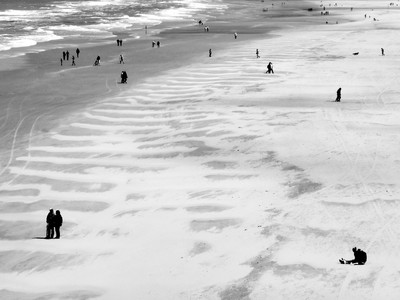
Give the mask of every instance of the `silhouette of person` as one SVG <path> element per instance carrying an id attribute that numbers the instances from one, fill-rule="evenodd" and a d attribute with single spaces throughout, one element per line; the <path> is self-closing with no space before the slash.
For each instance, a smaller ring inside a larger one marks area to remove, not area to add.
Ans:
<path id="1" fill-rule="evenodd" d="M 274 74 L 273 67 L 272 63 L 270 61 L 269 64 L 267 66 L 267 72 L 266 73 L 270 74 L 270 73 Z"/>
<path id="2" fill-rule="evenodd" d="M 80 50 L 81 49 L 77 48 L 76 51 L 77 58 L 79 58 Z"/>
<path id="3" fill-rule="evenodd" d="M 362 250 L 355 247 L 351 249 L 353 250 L 354 255 L 354 259 L 352 260 L 344 260 L 342 257 L 339 261 L 343 264 L 350 264 L 363 265 L 366 263 L 367 259 L 367 253 Z"/>
<path id="4" fill-rule="evenodd" d="M 62 67 L 63 64 L 63 60 L 64 59 L 60 58 L 60 63 Z"/>
<path id="5" fill-rule="evenodd" d="M 117 41 L 117 46 L 120 46 L 120 40 L 119 39 L 115 40 Z"/>
<path id="6" fill-rule="evenodd" d="M 46 222 L 47 223 L 46 230 L 46 239 L 50 239 L 54 237 L 54 213 L 53 209 L 50 209 L 48 215 L 47 213 Z"/>
<path id="7" fill-rule="evenodd" d="M 260 58 L 259 54 L 259 50 L 257 48 L 256 50 L 256 58 Z"/>
<path id="8" fill-rule="evenodd" d="M 209 57 L 212 57 L 212 49 L 209 49 Z"/>
<path id="9" fill-rule="evenodd" d="M 55 238 L 58 239 L 60 238 L 60 227 L 61 227 L 63 223 L 63 219 L 61 215 L 59 210 L 56 210 L 56 213 L 54 217 L 53 218 L 54 225 L 56 236 Z"/>
<path id="10" fill-rule="evenodd" d="M 121 39 L 119 43 L 120 43 L 120 46 L 122 46 L 123 40 Z"/>
<path id="11" fill-rule="evenodd" d="M 63 60 L 67 59 L 66 58 L 66 53 L 67 52 L 63 51 Z"/>
<path id="12" fill-rule="evenodd" d="M 384 53 L 384 49 L 382 47 L 381 50 L 382 56 L 386 55 Z"/>
<path id="13" fill-rule="evenodd" d="M 124 59 L 122 54 L 121 53 L 119 63 L 122 64 L 124 64 Z"/>
<path id="14" fill-rule="evenodd" d="M 234 36 L 234 38 L 237 39 L 238 35 L 235 31 Z"/>
<path id="15" fill-rule="evenodd" d="M 76 57 L 72 56 L 72 64 L 70 65 L 75 66 L 76 65 L 75 62 L 75 58 Z"/>
<path id="16" fill-rule="evenodd" d="M 157 41 L 157 46 L 159 49 L 160 45 L 160 41 Z"/>
<path id="17" fill-rule="evenodd" d="M 127 80 L 128 76 L 126 72 L 127 71 L 122 71 L 121 74 L 121 83 L 127 83 Z"/>
<path id="18" fill-rule="evenodd" d="M 100 64 L 100 56 L 97 56 L 97 60 L 99 66 Z"/>
<path id="19" fill-rule="evenodd" d="M 69 51 L 67 49 L 66 54 L 66 60 L 69 60 Z"/>
<path id="20" fill-rule="evenodd" d="M 337 91 L 337 96 L 335 102 L 340 102 L 341 100 L 341 89 L 340 87 Z"/>
<path id="21" fill-rule="evenodd" d="M 154 48 L 156 44 L 156 42 L 154 41 L 152 41 L 152 48 Z"/>

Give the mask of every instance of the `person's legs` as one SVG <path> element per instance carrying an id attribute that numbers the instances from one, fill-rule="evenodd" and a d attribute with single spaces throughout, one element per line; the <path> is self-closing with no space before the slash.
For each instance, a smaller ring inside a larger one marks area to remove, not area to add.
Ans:
<path id="1" fill-rule="evenodd" d="M 59 239 L 60 237 L 60 227 L 58 226 L 55 227 L 56 237 L 54 238 Z"/>
<path id="2" fill-rule="evenodd" d="M 48 224 L 46 227 L 46 239 L 50 238 L 50 227 Z"/>
<path id="3" fill-rule="evenodd" d="M 54 238 L 54 227 L 52 227 L 54 226 L 50 227 L 50 238 Z"/>

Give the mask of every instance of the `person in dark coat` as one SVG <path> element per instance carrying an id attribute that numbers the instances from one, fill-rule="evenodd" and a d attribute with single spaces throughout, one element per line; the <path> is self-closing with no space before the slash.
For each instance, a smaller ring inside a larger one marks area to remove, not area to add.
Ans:
<path id="1" fill-rule="evenodd" d="M 128 76 L 126 71 L 122 71 L 121 74 L 121 83 L 127 83 L 127 80 Z"/>
<path id="2" fill-rule="evenodd" d="M 355 247 L 352 249 L 355 258 L 352 260 L 344 260 L 342 257 L 339 261 L 343 264 L 350 264 L 363 265 L 366 263 L 367 259 L 367 253 L 362 250 Z"/>
<path id="3" fill-rule="evenodd" d="M 76 54 L 77 58 L 79 58 L 80 50 L 78 47 L 76 50 Z"/>
<path id="4" fill-rule="evenodd" d="M 337 96 L 335 102 L 340 102 L 341 100 L 341 89 L 340 87 L 337 91 Z"/>
<path id="5" fill-rule="evenodd" d="M 272 62 L 269 62 L 268 66 L 267 64 L 267 72 L 266 73 L 270 74 L 270 73 L 274 74 Z"/>
<path id="6" fill-rule="evenodd" d="M 67 59 L 66 58 L 66 53 L 67 52 L 63 51 L 63 60 Z"/>
<path id="7" fill-rule="evenodd" d="M 69 51 L 67 49 L 66 54 L 66 60 L 69 60 Z"/>
<path id="8" fill-rule="evenodd" d="M 54 217 L 55 217 L 53 209 L 50 209 L 48 215 L 47 213 L 46 222 L 47 223 L 46 230 L 46 239 L 52 239 L 54 236 Z"/>
<path id="9" fill-rule="evenodd" d="M 54 238 L 59 239 L 60 237 L 60 227 L 62 226 L 63 220 L 62 216 L 61 215 L 59 210 L 57 210 L 55 215 L 53 219 L 54 227 L 55 227 L 56 237 Z"/>

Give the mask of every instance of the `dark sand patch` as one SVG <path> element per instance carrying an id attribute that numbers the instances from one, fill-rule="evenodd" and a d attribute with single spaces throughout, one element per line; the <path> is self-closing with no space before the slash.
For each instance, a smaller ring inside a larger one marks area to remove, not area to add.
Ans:
<path id="1" fill-rule="evenodd" d="M 290 199 L 291 198 L 295 198 L 300 196 L 306 193 L 311 193 L 316 191 L 322 188 L 322 184 L 321 183 L 313 182 L 306 178 L 301 179 L 295 182 L 290 182 L 287 184 L 290 188 L 291 190 L 289 194 Z"/>
<path id="2" fill-rule="evenodd" d="M 131 201 L 131 200 L 135 201 L 143 199 L 146 197 L 145 195 L 136 193 L 131 193 L 126 196 L 126 201 Z"/>
<path id="3" fill-rule="evenodd" d="M 193 231 L 205 231 L 214 229 L 219 232 L 223 230 L 224 228 L 233 226 L 237 226 L 243 222 L 239 219 L 212 219 L 208 220 L 195 220 L 191 221 L 190 226 Z"/>
<path id="4" fill-rule="evenodd" d="M 232 207 L 225 206 L 207 205 L 200 205 L 196 206 L 190 206 L 185 208 L 187 211 L 192 212 L 206 213 L 209 212 L 219 212 L 230 209 Z"/>
<path id="5" fill-rule="evenodd" d="M 246 300 L 250 299 L 249 296 L 251 294 L 252 290 L 248 288 L 245 284 L 240 284 L 238 285 L 234 284 L 227 288 L 219 294 L 221 300 Z"/>
<path id="6" fill-rule="evenodd" d="M 52 207 L 56 208 L 60 210 L 66 210 L 86 212 L 92 211 L 96 212 L 101 211 L 109 207 L 109 204 L 104 202 L 88 201 L 67 201 L 45 200 L 41 200 L 32 203 L 14 202 L 0 202 L 0 211 L 4 213 L 16 213 L 38 211 L 42 210 L 45 211 Z"/>
<path id="7" fill-rule="evenodd" d="M 251 141 L 257 138 L 261 137 L 262 136 L 254 135 L 242 135 L 238 136 L 228 137 L 221 139 L 230 142 L 238 141 L 245 142 Z"/>
<path id="8" fill-rule="evenodd" d="M 301 168 L 296 166 L 297 165 L 289 164 L 285 163 L 284 165 L 283 163 L 282 170 L 285 171 L 291 171 L 302 172 L 305 170 Z"/>
<path id="9" fill-rule="evenodd" d="M 61 293 L 24 293 L 11 291 L 3 289 L 4 290 L 0 290 L 0 299 L 9 300 L 52 300 L 56 299 L 63 300 L 87 300 L 99 297 L 101 294 L 97 292 L 90 291 L 84 290 L 79 290 Z"/>
<path id="10" fill-rule="evenodd" d="M 191 256 L 195 256 L 208 251 L 211 249 L 211 245 L 207 244 L 209 243 L 201 242 L 196 242 L 191 250 L 189 254 Z"/>
<path id="11" fill-rule="evenodd" d="M 205 135 L 208 137 L 218 137 L 220 136 L 232 134 L 232 131 L 224 131 L 220 130 L 222 131 L 214 131 Z"/>
<path id="12" fill-rule="evenodd" d="M 23 251 L 13 251 L 4 251 L 0 252 L 0 272 L 5 273 L 14 272 L 37 271 L 46 271 L 51 269 L 62 268 L 74 265 L 78 265 L 82 263 L 87 259 L 83 255 L 69 254 L 56 254 L 40 251 L 35 252 Z M 42 242 L 47 243 L 52 241 L 46 240 Z"/>
<path id="13" fill-rule="evenodd" d="M 0 197 L 9 196 L 37 196 L 40 194 L 40 190 L 36 189 L 20 189 L 16 190 L 0 190 Z"/>
<path id="14" fill-rule="evenodd" d="M 37 237 L 44 237 L 46 232 L 46 223 L 45 221 L 47 213 L 47 209 L 43 215 L 43 220 L 39 222 L 23 221 L 8 221 L 0 220 L 0 240 L 18 240 L 31 239 Z M 69 222 L 64 222 L 61 228 L 61 235 L 63 235 L 63 232 L 76 225 Z"/>
<path id="15" fill-rule="evenodd" d="M 191 131 L 179 133 L 173 136 L 174 137 L 186 137 L 190 138 L 197 137 L 201 137 L 206 136 L 208 131 L 206 130 L 199 130 L 195 131 Z"/>
<path id="16" fill-rule="evenodd" d="M 210 161 L 202 164 L 204 165 L 211 168 L 216 169 L 225 169 L 229 168 L 230 169 L 235 167 L 236 165 L 237 167 L 237 163 L 232 161 Z"/>

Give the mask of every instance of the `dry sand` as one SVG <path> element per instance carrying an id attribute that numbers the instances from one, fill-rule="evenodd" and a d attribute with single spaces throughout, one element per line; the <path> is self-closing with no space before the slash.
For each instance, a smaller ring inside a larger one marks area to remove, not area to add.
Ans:
<path id="1" fill-rule="evenodd" d="M 321 16 L 320 2 L 302 3 L 288 0 L 284 6 L 277 2 L 231 2 L 230 13 L 209 21 L 211 32 L 205 33 L 197 26 L 163 32 L 158 38 L 163 41 L 160 49 L 150 49 L 152 37 L 127 42 L 126 55 L 129 85 L 116 84 L 120 68 L 114 44 L 83 48 L 83 55 L 101 50 L 104 63 L 100 68 L 80 67 L 67 71 L 47 62 L 56 50 L 33 55 L 27 59 L 31 75 L 40 74 L 37 80 L 26 80 L 23 85 L 14 80 L 22 71 L 9 72 L 7 102 L 2 103 L 2 148 L 0 236 L 0 299 L 398 299 L 400 295 L 398 248 L 399 223 L 398 138 L 399 118 L 399 7 L 376 1 L 352 1 L 322 2 L 331 15 Z M 45 214 L 50 206 L 61 211 L 65 220 L 60 241 L 34 239 L 43 235 Z M 339 257 L 351 258 L 354 245 L 366 250 L 369 256 L 367 265 L 360 267 L 339 265 Z M 342 103 L 333 103 L 337 87 L 342 87 Z M 265 74 L 268 61 L 274 62 L 275 75 Z M 380 56 L 380 47 L 386 48 L 386 56 Z M 81 58 L 89 65 L 92 55 Z M 213 48 L 213 58 L 208 57 L 208 48 Z M 255 51 L 258 47 L 261 58 L 256 59 Z M 296 17 L 281 17 L 288 12 Z M 234 41 L 233 32 L 238 32 L 238 39 Z"/>

